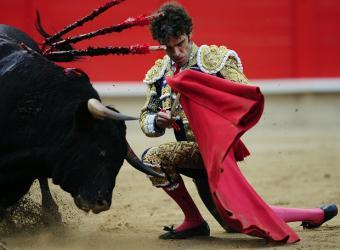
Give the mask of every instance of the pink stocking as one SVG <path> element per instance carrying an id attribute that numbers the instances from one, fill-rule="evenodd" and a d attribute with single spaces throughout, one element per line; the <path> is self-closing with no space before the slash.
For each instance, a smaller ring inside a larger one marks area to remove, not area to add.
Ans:
<path id="1" fill-rule="evenodd" d="M 300 209 L 302 208 L 287 208 L 276 206 L 270 206 L 273 211 L 281 218 L 286 222 L 292 222 L 303 221 L 310 222 L 314 224 L 321 224 L 324 218 L 324 212 L 322 209 L 318 208 Z"/>
<path id="2" fill-rule="evenodd" d="M 178 186 L 174 188 L 164 188 L 165 192 L 177 203 L 182 210 L 184 214 L 185 217 L 183 223 L 175 229 L 178 232 L 184 231 L 195 227 L 203 223 L 203 219 L 199 211 L 187 190 L 181 177 L 178 182 Z"/>

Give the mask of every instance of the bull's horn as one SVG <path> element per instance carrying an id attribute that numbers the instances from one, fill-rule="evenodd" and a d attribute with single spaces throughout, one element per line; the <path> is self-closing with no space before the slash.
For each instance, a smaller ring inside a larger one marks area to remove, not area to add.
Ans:
<path id="1" fill-rule="evenodd" d="M 99 101 L 96 99 L 93 98 L 88 100 L 88 109 L 92 116 L 97 119 L 101 119 L 108 118 L 114 120 L 137 120 L 140 118 L 128 116 L 110 109 L 108 108 Z"/>
<path id="2" fill-rule="evenodd" d="M 127 154 L 126 159 L 130 165 L 131 165 L 138 170 L 148 175 L 156 177 L 164 177 L 164 174 L 156 172 L 155 170 L 150 167 L 146 165 L 139 159 L 131 148 L 129 144 L 127 142 Z"/>

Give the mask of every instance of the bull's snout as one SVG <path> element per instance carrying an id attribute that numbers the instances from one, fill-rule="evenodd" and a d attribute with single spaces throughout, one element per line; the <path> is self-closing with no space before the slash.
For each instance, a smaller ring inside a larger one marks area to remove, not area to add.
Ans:
<path id="1" fill-rule="evenodd" d="M 83 198 L 79 195 L 78 194 L 75 198 L 74 196 L 74 201 L 76 205 L 79 209 L 86 211 L 84 212 L 88 212 L 92 209 L 91 208 L 88 202 L 85 202 Z"/>
<path id="2" fill-rule="evenodd" d="M 95 213 L 96 214 L 101 212 L 104 211 L 108 210 L 110 207 L 110 203 L 103 199 L 99 199 L 101 200 L 97 200 L 92 209 L 93 213 Z"/>
<path id="3" fill-rule="evenodd" d="M 95 202 L 92 208 L 93 213 L 95 213 L 96 214 L 109 209 L 111 204 L 111 195 L 109 191 L 108 190 L 102 191 L 104 190 L 99 190 L 97 194 L 97 197 Z"/>
<path id="4" fill-rule="evenodd" d="M 81 196 L 82 195 L 77 195 L 74 199 L 74 201 L 78 208 L 82 209 L 83 211 L 88 212 L 92 210 L 93 213 L 97 214 L 103 211 L 109 210 L 111 202 L 104 198 L 103 197 L 102 195 L 98 195 L 98 196 L 96 200 L 91 202 L 83 199 Z"/>

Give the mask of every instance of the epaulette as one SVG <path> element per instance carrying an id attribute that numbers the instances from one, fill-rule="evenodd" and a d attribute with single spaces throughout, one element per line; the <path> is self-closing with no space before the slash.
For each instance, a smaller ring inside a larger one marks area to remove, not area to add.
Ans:
<path id="1" fill-rule="evenodd" d="M 227 49 L 224 45 L 219 47 L 215 45 L 209 45 L 211 46 L 203 45 L 199 47 L 197 55 L 197 61 L 198 65 L 203 72 L 210 74 L 215 74 L 221 70 L 225 65 L 228 59 L 232 57 L 233 58 L 237 61 L 237 66 L 242 73 L 243 69 L 242 64 L 240 59 L 235 51 Z"/>
<path id="2" fill-rule="evenodd" d="M 164 59 L 160 59 L 156 60 L 155 65 L 147 72 L 143 81 L 143 82 L 147 84 L 151 84 L 155 82 L 164 76 L 166 70 L 168 65 L 169 65 L 170 59 L 166 54 L 163 58 Z"/>

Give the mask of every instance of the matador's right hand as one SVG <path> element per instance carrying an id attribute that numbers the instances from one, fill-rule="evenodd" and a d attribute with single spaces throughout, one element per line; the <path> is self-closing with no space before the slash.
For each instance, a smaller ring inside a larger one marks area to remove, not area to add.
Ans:
<path id="1" fill-rule="evenodd" d="M 156 125 L 160 128 L 171 128 L 176 118 L 172 116 L 171 117 L 171 112 L 168 110 L 162 110 L 158 112 L 156 116 Z"/>

